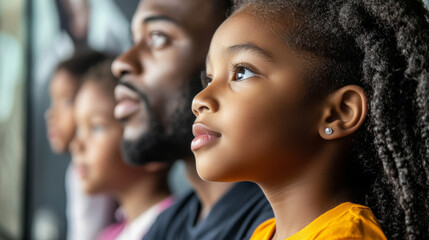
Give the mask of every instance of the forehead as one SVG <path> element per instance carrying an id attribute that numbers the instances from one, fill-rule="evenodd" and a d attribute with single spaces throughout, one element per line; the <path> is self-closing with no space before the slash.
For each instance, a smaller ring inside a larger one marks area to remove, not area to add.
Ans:
<path id="1" fill-rule="evenodd" d="M 83 84 L 80 89 L 77 96 L 75 106 L 77 112 L 83 113 L 102 112 L 113 113 L 113 109 L 115 105 L 115 101 L 114 98 L 113 93 L 108 92 L 108 90 L 99 83 L 91 82 L 91 81 Z"/>
<path id="2" fill-rule="evenodd" d="M 67 71 L 63 70 L 57 70 L 52 77 L 50 85 L 51 90 L 59 90 L 59 89 L 63 90 L 67 90 L 71 92 L 74 92 L 78 85 L 78 79 L 68 73 Z"/>
<path id="3" fill-rule="evenodd" d="M 272 27 L 267 27 L 267 23 L 259 19 L 252 14 L 244 11 L 241 11 L 236 13 L 226 20 L 218 29 L 213 37 L 209 52 L 209 57 L 214 54 L 217 55 L 219 54 L 224 55 L 225 50 L 231 50 L 231 46 L 239 46 L 243 45 L 252 46 L 256 46 L 261 49 L 263 49 L 273 57 L 284 54 L 284 50 L 289 51 L 277 31 L 274 31 Z M 253 50 L 250 48 L 246 47 L 241 50 Z"/>
<path id="4" fill-rule="evenodd" d="M 133 27 L 141 25 L 144 21 L 147 18 L 155 16 L 162 17 L 157 19 L 164 20 L 172 20 L 169 22 L 173 23 L 187 31 L 197 30 L 205 25 L 212 19 L 213 11 L 213 0 L 142 0 L 133 18 Z"/>

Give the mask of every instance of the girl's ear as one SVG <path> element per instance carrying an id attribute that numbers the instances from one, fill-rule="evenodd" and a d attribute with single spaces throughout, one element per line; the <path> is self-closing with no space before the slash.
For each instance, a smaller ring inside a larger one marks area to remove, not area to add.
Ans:
<path id="1" fill-rule="evenodd" d="M 319 126 L 319 135 L 326 140 L 332 140 L 348 136 L 355 132 L 363 123 L 366 117 L 367 111 L 367 101 L 366 96 L 362 88 L 356 85 L 348 85 L 337 90 L 328 96 L 326 103 L 323 107 L 322 112 L 322 117 Z"/>

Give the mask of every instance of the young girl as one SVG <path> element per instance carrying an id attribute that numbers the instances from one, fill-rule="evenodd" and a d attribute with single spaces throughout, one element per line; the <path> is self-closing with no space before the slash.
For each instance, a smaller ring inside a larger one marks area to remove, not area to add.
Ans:
<path id="1" fill-rule="evenodd" d="M 76 98 L 75 108 L 76 134 L 71 143 L 71 148 L 73 159 L 73 164 L 81 180 L 81 186 L 86 193 L 93 195 L 101 193 L 108 193 L 113 195 L 121 205 L 125 219 L 121 223 L 112 225 L 101 233 L 98 238 L 103 240 L 110 239 L 141 239 L 158 215 L 172 203 L 166 177 L 170 166 L 166 163 L 151 163 L 138 167 L 132 167 L 124 162 L 121 155 L 121 146 L 123 130 L 122 125 L 114 117 L 114 109 L 115 105 L 114 90 L 116 82 L 110 70 L 112 60 L 108 60 L 93 67 L 87 75 Z"/>
<path id="2" fill-rule="evenodd" d="M 48 139 L 52 150 L 58 154 L 64 154 L 68 153 L 70 143 L 75 133 L 74 108 L 75 98 L 81 83 L 83 77 L 91 67 L 107 59 L 107 55 L 89 50 L 75 53 L 71 58 L 60 63 L 57 67 L 52 77 L 49 88 L 51 104 L 45 115 L 46 119 Z M 90 197 L 83 193 L 81 189 L 77 187 L 79 181 L 75 172 L 69 164 L 66 176 L 67 208 L 67 221 L 68 223 L 67 240 L 79 240 L 94 239 L 100 230 L 112 222 L 116 204 L 111 196 L 99 195 L 95 197 Z"/>
<path id="3" fill-rule="evenodd" d="M 75 130 L 75 126 L 73 114 L 73 109 L 75 97 L 80 85 L 81 80 L 84 74 L 88 71 L 90 67 L 105 59 L 106 56 L 100 53 L 87 51 L 89 52 L 79 52 L 69 59 L 60 63 L 57 67 L 53 75 L 49 86 L 49 90 L 51 102 L 49 109 L 45 112 L 48 139 L 51 147 L 54 152 L 59 154 L 68 152 L 69 144 L 74 135 Z"/>
<path id="4" fill-rule="evenodd" d="M 429 58 L 429 34 L 428 13 L 421 1 L 402 0 L 388 1 L 344 0 L 283 0 L 261 1 L 256 0 L 240 3 L 234 14 L 219 27 L 212 41 L 207 59 L 205 80 L 207 87 L 194 98 L 193 111 L 197 117 L 193 129 L 195 138 L 190 145 L 196 157 L 198 172 L 202 178 L 212 181 L 253 181 L 259 184 L 273 207 L 275 218 L 260 225 L 251 239 L 367 239 L 391 239 L 429 239 L 428 183 L 429 139 Z"/>

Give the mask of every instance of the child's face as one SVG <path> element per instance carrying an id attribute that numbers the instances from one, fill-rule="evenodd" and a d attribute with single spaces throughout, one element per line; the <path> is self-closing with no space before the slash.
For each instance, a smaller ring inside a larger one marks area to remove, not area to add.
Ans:
<path id="1" fill-rule="evenodd" d="M 192 108 L 197 118 L 193 130 L 196 137 L 192 142 L 191 147 L 196 157 L 197 169 L 200 176 L 205 179 L 215 181 L 240 181 L 244 180 L 257 181 L 266 181 L 285 176 L 292 176 L 304 167 L 304 161 L 311 153 L 306 149 L 311 149 L 318 132 L 315 122 L 317 113 L 312 105 L 304 107 L 301 94 L 304 88 L 301 70 L 305 61 L 296 55 L 285 45 L 280 37 L 253 16 L 241 11 L 225 21 L 216 32 L 211 44 L 206 65 L 207 76 L 213 81 L 195 97 Z"/>
<path id="2" fill-rule="evenodd" d="M 68 146 L 75 132 L 75 126 L 73 114 L 73 105 L 76 92 L 78 88 L 78 81 L 65 70 L 59 70 L 54 75 L 50 84 L 50 89 L 51 106 L 46 112 L 47 134 L 52 150 L 57 153 L 62 153 L 68 151 Z"/>
<path id="3" fill-rule="evenodd" d="M 82 186 L 85 192 L 90 193 L 107 192 L 117 188 L 135 174 L 130 166 L 128 166 L 123 162 L 120 149 L 123 130 L 121 124 L 115 119 L 113 114 L 115 103 L 113 93 L 108 94 L 106 89 L 98 83 L 92 82 L 87 82 L 81 88 L 76 98 L 75 108 L 76 130 L 76 134 L 71 144 L 71 150 L 73 158 L 73 163 L 82 181 Z"/>

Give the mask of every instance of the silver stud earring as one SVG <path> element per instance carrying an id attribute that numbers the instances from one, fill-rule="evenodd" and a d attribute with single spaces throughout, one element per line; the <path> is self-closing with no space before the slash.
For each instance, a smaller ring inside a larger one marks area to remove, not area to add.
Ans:
<path id="1" fill-rule="evenodd" d="M 324 129 L 325 134 L 330 135 L 333 133 L 333 129 L 329 127 L 327 127 L 326 129 L 325 127 L 325 131 Z"/>

